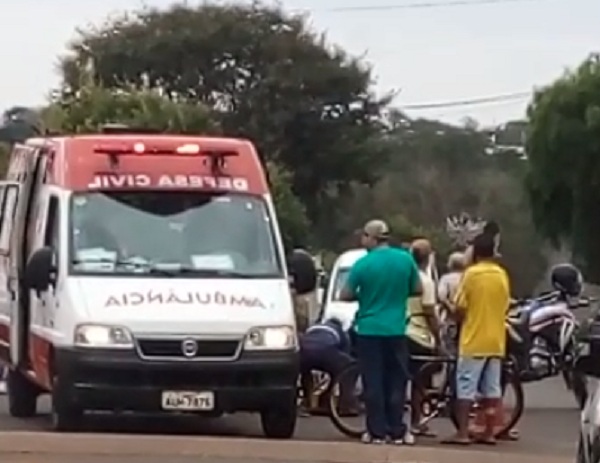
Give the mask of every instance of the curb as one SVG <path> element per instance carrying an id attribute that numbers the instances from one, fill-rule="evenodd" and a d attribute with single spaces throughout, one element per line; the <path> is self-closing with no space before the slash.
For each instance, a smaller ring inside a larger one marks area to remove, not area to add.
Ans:
<path id="1" fill-rule="evenodd" d="M 294 440 L 282 441 L 258 439 L 164 436 L 150 436 L 99 434 L 90 435 L 74 434 L 61 434 L 42 432 L 0 432 L 0 455 L 20 454 L 71 456 L 75 455 L 96 456 L 152 456 L 183 457 L 188 456 L 201 457 L 277 460 L 301 462 L 354 463 L 466 463 L 506 463 L 507 459 L 514 459 L 516 455 L 512 453 L 468 449 L 417 447 L 370 446 L 358 443 L 300 441 Z M 526 455 L 518 454 L 518 463 L 570 463 L 572 459 L 566 457 L 560 458 L 543 455 Z"/>

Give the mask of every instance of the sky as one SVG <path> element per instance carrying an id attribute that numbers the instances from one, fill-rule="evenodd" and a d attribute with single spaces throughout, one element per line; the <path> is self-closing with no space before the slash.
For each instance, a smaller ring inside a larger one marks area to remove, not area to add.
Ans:
<path id="1" fill-rule="evenodd" d="M 285 0 L 278 2 L 291 11 L 304 11 L 309 14 L 311 25 L 317 30 L 326 32 L 329 41 L 341 46 L 352 54 L 361 56 L 372 65 L 378 92 L 397 91 L 395 105 L 406 110 L 410 116 L 440 119 L 450 123 L 460 123 L 466 116 L 488 126 L 523 117 L 529 98 L 527 94 L 515 99 L 492 103 L 409 110 L 410 105 L 453 102 L 529 92 L 560 77 L 566 69 L 575 67 L 592 52 L 600 51 L 600 0 L 498 0 L 494 3 L 474 5 L 460 4 L 479 0 Z M 0 49 L 3 71 L 0 75 L 0 109 L 16 105 L 35 106 L 43 104 L 50 89 L 59 83 L 56 63 L 69 41 L 75 37 L 77 27 L 101 23 L 109 15 L 144 5 L 167 6 L 174 2 L 167 0 L 20 0 L 4 3 L 0 17 L 0 41 L 5 45 Z M 453 3 L 436 7 L 414 7 L 426 3 Z M 366 6 L 371 9 L 353 10 L 348 8 Z"/>

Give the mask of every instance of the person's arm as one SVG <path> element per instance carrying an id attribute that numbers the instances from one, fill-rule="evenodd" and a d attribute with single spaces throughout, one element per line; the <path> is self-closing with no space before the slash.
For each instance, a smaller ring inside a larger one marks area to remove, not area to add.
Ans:
<path id="1" fill-rule="evenodd" d="M 511 290 L 510 279 L 507 272 L 505 270 L 504 273 L 504 278 L 506 287 L 507 301 L 505 311 L 507 314 L 511 306 L 513 300 L 511 294 Z"/>
<path id="2" fill-rule="evenodd" d="M 411 260 L 410 281 L 410 295 L 415 297 L 423 295 L 423 287 L 421 279 L 419 270 L 414 260 L 411 255 L 410 260 Z"/>
<path id="3" fill-rule="evenodd" d="M 422 309 L 428 328 L 434 337 L 436 346 L 440 346 L 441 345 L 439 321 L 435 309 L 436 303 L 435 284 L 431 278 L 428 277 L 423 279 L 422 284 L 423 292 L 421 298 L 421 303 Z"/>
<path id="4" fill-rule="evenodd" d="M 474 255 L 474 250 L 472 245 L 469 245 L 465 251 L 464 254 L 465 265 L 468 266 L 472 264 L 473 263 Z"/>
<path id="5" fill-rule="evenodd" d="M 444 274 L 441 278 L 438 284 L 438 298 L 441 304 L 447 309 L 451 310 L 452 306 L 450 299 L 449 276 L 449 274 Z"/>
<path id="6" fill-rule="evenodd" d="M 343 288 L 341 289 L 339 299 L 344 302 L 352 302 L 357 300 L 357 295 L 360 284 L 361 262 L 359 259 L 352 267 L 349 274 L 345 284 Z"/>
<path id="7" fill-rule="evenodd" d="M 456 318 L 459 321 L 463 319 L 468 309 L 469 301 L 470 275 L 468 271 L 463 274 L 463 275 L 459 285 L 456 292 L 454 299 L 454 306 L 453 311 Z"/>

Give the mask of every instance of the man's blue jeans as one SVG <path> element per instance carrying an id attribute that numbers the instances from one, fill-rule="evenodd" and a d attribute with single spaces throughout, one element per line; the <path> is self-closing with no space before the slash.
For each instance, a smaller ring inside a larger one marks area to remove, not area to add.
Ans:
<path id="1" fill-rule="evenodd" d="M 356 340 L 357 355 L 365 392 L 366 418 L 367 429 L 372 438 L 384 440 L 387 435 L 392 439 L 403 439 L 407 430 L 404 421 L 404 410 L 406 398 L 406 391 L 409 374 L 408 364 L 409 356 L 406 336 L 375 336 L 357 335 Z"/>

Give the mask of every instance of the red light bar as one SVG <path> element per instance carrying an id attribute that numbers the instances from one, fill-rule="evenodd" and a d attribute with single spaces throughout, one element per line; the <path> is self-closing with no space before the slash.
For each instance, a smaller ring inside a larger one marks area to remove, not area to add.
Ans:
<path id="1" fill-rule="evenodd" d="M 187 144 L 185 145 L 179 146 L 175 151 L 179 154 L 200 154 L 200 146 L 196 144 Z"/>
<path id="2" fill-rule="evenodd" d="M 148 146 L 141 142 L 137 142 L 132 144 L 105 144 L 94 146 L 93 153 L 112 155 L 139 154 L 157 155 L 170 154 L 201 154 L 201 149 L 199 145 L 195 144 L 186 144 L 178 146 L 155 146 Z"/>

